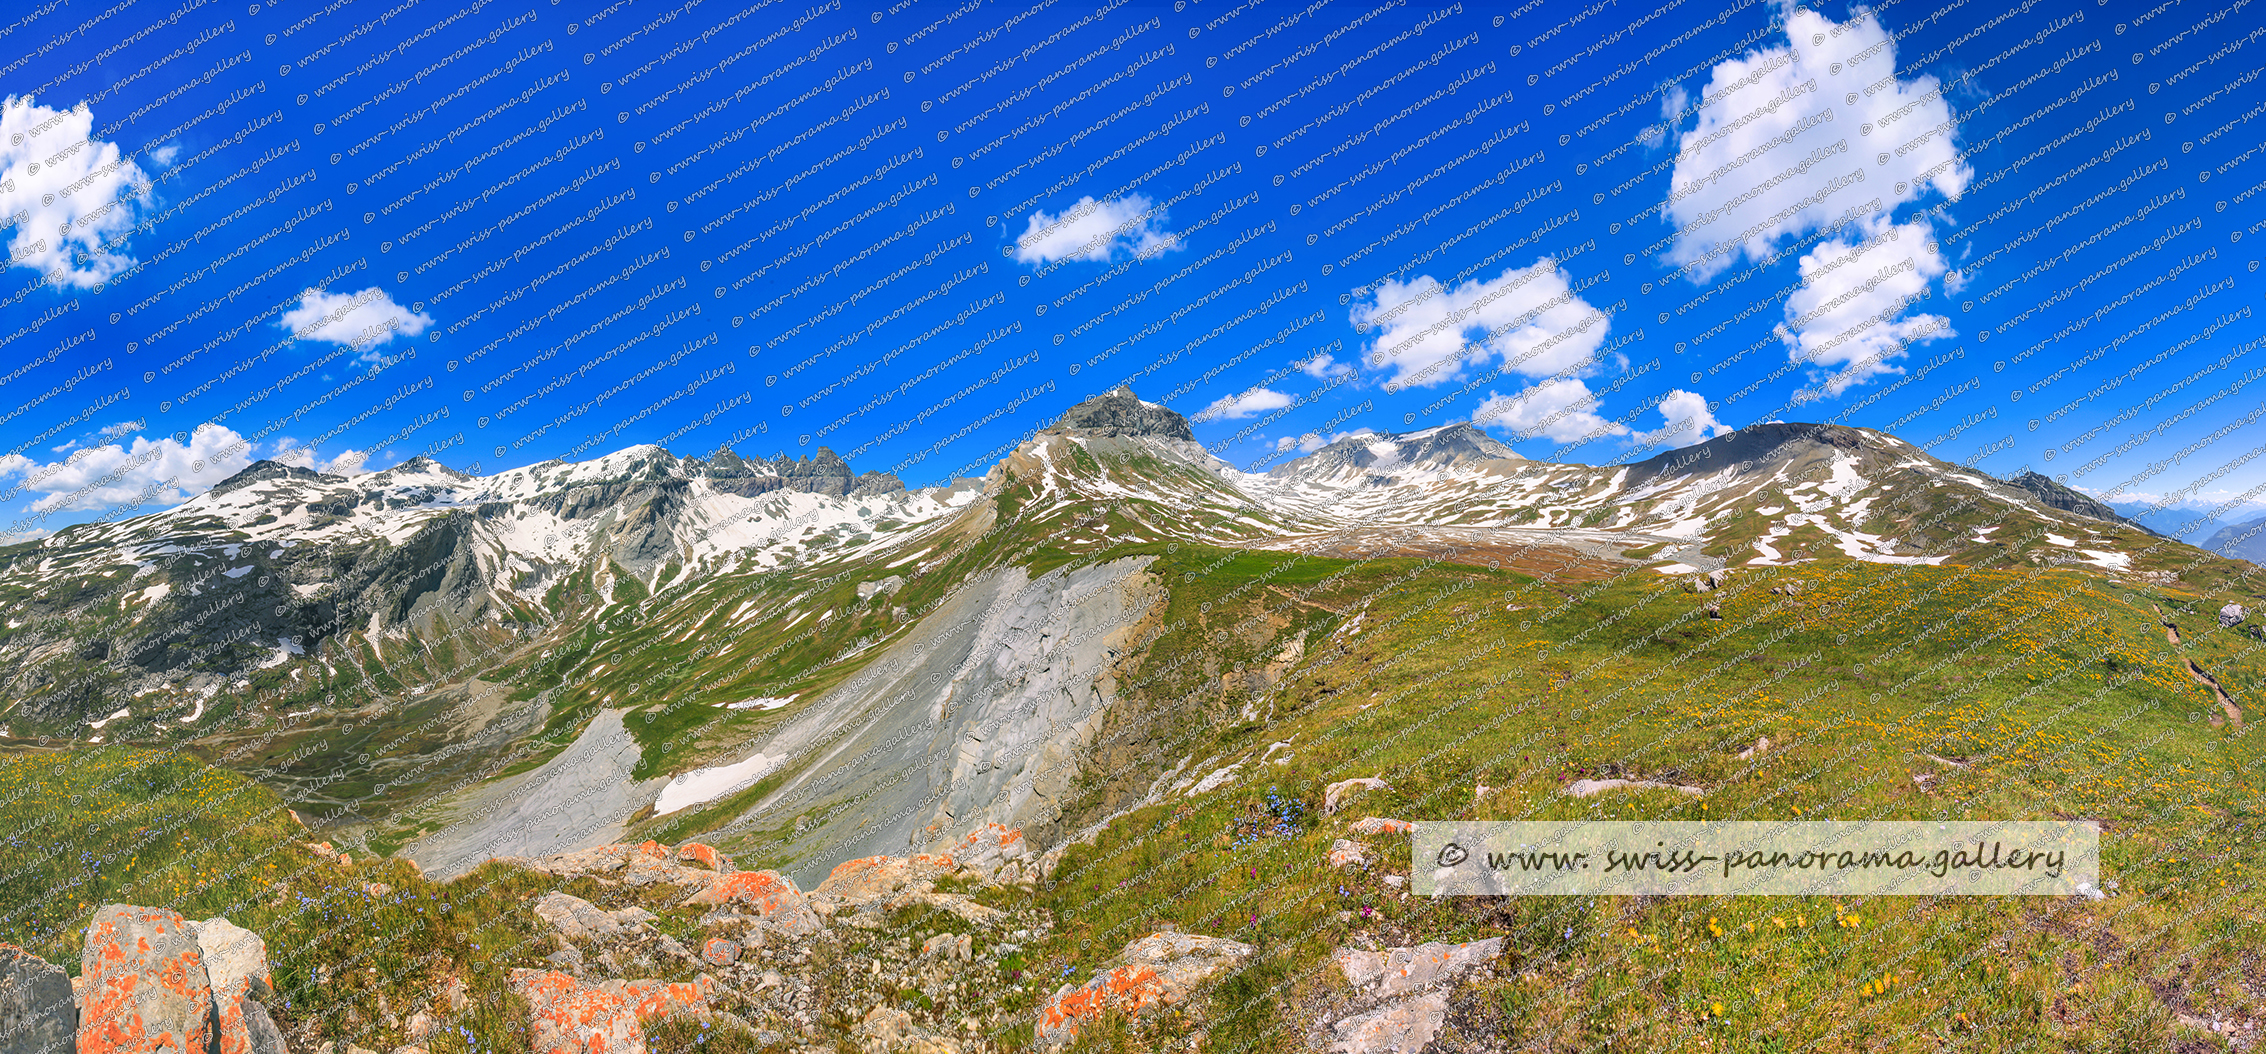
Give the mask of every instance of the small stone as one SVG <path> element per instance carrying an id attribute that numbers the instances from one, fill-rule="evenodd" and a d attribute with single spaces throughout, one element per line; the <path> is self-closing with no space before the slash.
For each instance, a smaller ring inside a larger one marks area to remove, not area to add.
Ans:
<path id="1" fill-rule="evenodd" d="M 1404 820 L 1374 817 L 1369 817 L 1353 823 L 1349 828 L 1352 833 L 1367 835 L 1390 835 L 1405 834 L 1413 831 L 1413 823 Z"/>
<path id="2" fill-rule="evenodd" d="M 584 957 L 579 949 L 570 946 L 559 950 L 546 957 L 548 961 L 554 964 L 571 968 L 580 968 L 584 962 Z"/>
<path id="3" fill-rule="evenodd" d="M 921 952 L 922 957 L 938 957 L 963 961 L 972 961 L 972 935 L 943 933 L 931 936 L 922 943 Z"/>
<path id="4" fill-rule="evenodd" d="M 1368 846 L 1362 842 L 1346 839 L 1339 839 L 1333 842 L 1328 854 L 1328 865 L 1334 869 L 1345 869 L 1361 866 L 1368 861 Z"/>
<path id="5" fill-rule="evenodd" d="M 703 943 L 700 955 L 703 960 L 718 965 L 729 965 L 738 961 L 742 950 L 741 945 L 734 941 L 719 937 L 711 937 Z"/>
<path id="6" fill-rule="evenodd" d="M 1350 779 L 1327 785 L 1325 789 L 1325 797 L 1322 811 L 1326 815 L 1335 813 L 1342 798 L 1350 797 L 1352 794 L 1367 790 L 1388 790 L 1388 784 L 1380 778 L 1370 777 Z"/>

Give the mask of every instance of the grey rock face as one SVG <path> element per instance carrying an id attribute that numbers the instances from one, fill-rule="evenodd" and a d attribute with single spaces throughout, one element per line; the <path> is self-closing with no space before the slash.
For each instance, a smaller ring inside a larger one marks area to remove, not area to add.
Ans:
<path id="1" fill-rule="evenodd" d="M 243 1002 L 244 1022 L 249 1039 L 250 1054 L 290 1054 L 282 1033 L 261 1001 L 246 998 Z"/>
<path id="2" fill-rule="evenodd" d="M 2012 485 L 2028 491 L 2049 507 L 2146 531 L 2153 535 L 2158 533 L 2143 524 L 2125 517 L 2108 505 L 2055 481 L 2051 478 L 2031 470 L 2020 474 L 2007 481 Z"/>
<path id="3" fill-rule="evenodd" d="M 1050 431 L 1102 436 L 1129 436 L 1152 435 L 1185 440 L 1194 439 L 1189 422 L 1180 414 L 1162 406 L 1143 402 L 1127 387 L 1121 386 L 1108 393 L 1084 401 L 1069 409 Z"/>
<path id="4" fill-rule="evenodd" d="M 1389 477 L 1395 471 L 1422 470 L 1451 470 L 1490 460 L 1520 458 L 1508 445 L 1465 423 L 1403 434 L 1365 433 L 1345 437 L 1311 454 L 1271 468 L 1268 474 L 1276 478 L 1297 478 L 1359 470 Z"/>
<path id="5" fill-rule="evenodd" d="M 398 854 L 412 859 L 431 877 L 441 881 L 462 874 L 492 856 L 538 857 L 614 843 L 632 813 L 654 799 L 665 779 L 635 781 L 630 776 L 640 758 L 640 749 L 624 724 L 622 711 L 608 709 L 592 720 L 573 745 L 537 769 L 459 793 L 443 805 L 455 822 L 408 845 Z"/>
<path id="6" fill-rule="evenodd" d="M 78 1013 L 73 1001 L 70 981 L 65 971 L 13 945 L 0 944 L 0 1054 L 67 1054 L 74 1049 Z"/>
<path id="7" fill-rule="evenodd" d="M 943 851 L 962 835 L 989 822 L 1030 831 L 1054 823 L 1115 690 L 1109 667 L 1162 591 L 1143 570 L 1153 558 L 1142 556 L 1081 568 L 1061 568 L 1032 580 L 1022 568 L 996 569 L 975 577 L 846 684 L 802 711 L 756 751 L 798 772 L 726 828 L 795 827 L 790 874 L 799 884 L 815 886 L 841 861 L 880 854 Z"/>
<path id="8" fill-rule="evenodd" d="M 251 980 L 253 998 L 266 998 L 273 988 L 264 940 L 256 933 L 235 925 L 224 918 L 217 917 L 200 922 L 194 921 L 186 923 L 198 943 L 206 971 L 215 991 L 224 993 L 234 991 L 239 980 Z"/>

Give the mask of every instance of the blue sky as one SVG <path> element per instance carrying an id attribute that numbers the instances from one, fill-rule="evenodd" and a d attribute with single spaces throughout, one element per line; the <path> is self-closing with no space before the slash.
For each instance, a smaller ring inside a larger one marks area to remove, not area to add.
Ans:
<path id="1" fill-rule="evenodd" d="M 319 6 L 146 0 L 33 8 L 0 27 L 0 200 L 10 261 L 0 278 L 0 506 L 16 538 L 127 509 L 162 509 L 264 456 L 344 473 L 381 469 L 419 454 L 481 473 L 656 441 L 681 454 L 838 451 L 917 486 L 977 474 L 1055 412 L 1121 381 L 1197 419 L 1197 437 L 1237 466 L 1272 465 L 1354 429 L 1401 431 L 1470 419 L 1536 459 L 1630 461 L 1760 420 L 1825 420 L 1889 430 L 1942 458 L 2004 476 L 2028 466 L 2128 500 L 2224 503 L 2266 483 L 2261 399 L 2260 217 L 2266 217 L 2266 15 L 2210 5 L 2058 4 L 1466 4 L 916 0 L 888 5 L 729 0 L 623 3 L 356 0 Z"/>

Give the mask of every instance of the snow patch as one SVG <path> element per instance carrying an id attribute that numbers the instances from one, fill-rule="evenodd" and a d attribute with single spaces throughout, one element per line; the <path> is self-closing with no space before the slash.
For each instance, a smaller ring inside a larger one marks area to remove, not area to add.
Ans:
<path id="1" fill-rule="evenodd" d="M 781 698 L 775 697 L 754 698 L 727 704 L 727 708 L 733 710 L 750 710 L 767 711 L 777 709 L 786 705 L 795 699 L 796 695 Z"/>
<path id="2" fill-rule="evenodd" d="M 692 806 L 727 796 L 751 785 L 783 759 L 774 759 L 760 753 L 736 764 L 695 770 L 672 779 L 661 791 L 654 805 L 655 815 L 664 815 Z"/>

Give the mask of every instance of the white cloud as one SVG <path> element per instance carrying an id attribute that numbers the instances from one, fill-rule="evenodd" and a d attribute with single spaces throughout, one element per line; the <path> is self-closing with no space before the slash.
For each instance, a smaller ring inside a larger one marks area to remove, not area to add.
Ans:
<path id="1" fill-rule="evenodd" d="M 1123 247 L 1136 256 L 1146 257 L 1179 247 L 1176 235 L 1160 226 L 1165 220 L 1161 209 L 1153 208 L 1151 200 L 1137 193 L 1099 203 L 1090 197 L 1081 197 L 1077 203 L 1057 216 L 1036 210 L 1028 219 L 1026 232 L 1017 239 L 1015 258 L 1024 264 L 1037 264 L 1069 259 L 1103 261 Z"/>
<path id="2" fill-rule="evenodd" d="M 368 466 L 369 452 L 346 448 L 329 459 L 322 459 L 310 449 L 299 446 L 295 439 L 284 437 L 276 441 L 277 452 L 271 458 L 285 464 L 332 475 L 353 476 L 376 471 Z"/>
<path id="3" fill-rule="evenodd" d="M 1552 379 L 1508 397 L 1492 391 L 1474 414 L 1473 423 L 1482 427 L 1498 428 L 1510 433 L 1513 443 L 1541 436 L 1562 443 L 1586 440 L 1594 437 L 1629 434 L 1628 428 L 1591 412 L 1599 402 L 1580 379 Z"/>
<path id="4" fill-rule="evenodd" d="M 299 306 L 283 314 L 278 325 L 293 332 L 299 339 L 318 340 L 356 348 L 367 357 L 396 335 L 411 339 L 421 334 L 434 321 L 431 316 L 401 306 L 382 290 L 374 286 L 353 294 L 333 293 L 311 288 L 302 292 Z"/>
<path id="5" fill-rule="evenodd" d="M 140 435 L 129 444 L 114 443 L 83 449 L 70 458 L 39 466 L 19 457 L 0 461 L 0 475 L 22 475 L 23 481 L 9 490 L 41 494 L 28 508 L 35 513 L 60 508 L 95 510 L 145 497 L 153 504 L 170 505 L 185 501 L 252 463 L 251 444 L 230 428 L 215 425 L 194 432 L 186 446 L 167 436 L 154 441 Z M 0 498 L 15 496 L 1 491 Z"/>
<path id="6" fill-rule="evenodd" d="M 1197 414 L 1195 419 L 1199 421 L 1244 419 L 1291 405 L 1296 400 L 1292 395 L 1263 388 L 1257 388 L 1239 394 L 1218 399 Z"/>
<path id="7" fill-rule="evenodd" d="M 61 112 L 11 95 L 0 106 L 0 217 L 25 217 L 13 226 L 7 246 L 10 265 L 29 267 L 55 276 L 60 282 L 84 289 L 104 282 L 135 261 L 105 245 L 135 226 L 138 210 L 151 202 L 149 177 L 112 142 L 89 139 L 94 119 L 86 104 Z"/>
<path id="8" fill-rule="evenodd" d="M 327 474 L 345 476 L 354 476 L 377 471 L 368 464 L 372 456 L 366 451 L 347 449 L 327 461 L 318 462 L 315 466 L 316 470 Z"/>
<path id="9" fill-rule="evenodd" d="M 1969 276 L 1964 270 L 1956 269 L 1945 272 L 1943 287 L 1946 294 L 1956 296 L 1966 288 L 1970 280 Z"/>
<path id="10" fill-rule="evenodd" d="M 1715 419 L 1704 396 L 1681 389 L 1674 389 L 1657 406 L 1664 420 L 1663 428 L 1638 434 L 1634 437 L 1642 443 L 1673 448 L 1693 445 L 1732 430 Z"/>
<path id="11" fill-rule="evenodd" d="M 1348 373 L 1353 369 L 1350 365 L 1336 362 L 1330 353 L 1318 353 L 1298 364 L 1300 369 L 1308 375 L 1320 379 L 1326 379 Z"/>
<path id="12" fill-rule="evenodd" d="M 1450 289 L 1426 275 L 1407 283 L 1389 281 L 1351 308 L 1351 320 L 1358 329 L 1379 331 L 1362 360 L 1373 370 L 1391 369 L 1388 390 L 1447 384 L 1499 357 L 1507 371 L 1530 377 L 1589 373 L 1594 364 L 1584 362 L 1606 339 L 1611 320 L 1572 291 L 1566 276 L 1548 256 L 1529 267 L 1508 269 L 1492 280 L 1472 280 Z"/>
<path id="13" fill-rule="evenodd" d="M 1301 453 L 1312 453 L 1321 449 L 1329 443 L 1316 433 L 1308 433 L 1302 436 L 1287 436 L 1279 438 L 1275 444 L 1275 451 L 1284 452 L 1295 448 Z"/>
<path id="14" fill-rule="evenodd" d="M 1780 240 L 1825 227 L 1857 208 L 1861 217 L 1890 211 L 1933 188 L 1955 201 L 1971 179 L 1971 170 L 1957 159 L 1954 124 L 1934 76 L 1898 80 L 1895 48 L 1874 16 L 1866 12 L 1841 25 L 1807 9 L 1788 19 L 1788 43 L 1717 64 L 1701 99 L 1698 123 L 1682 135 L 1665 215 L 1678 227 L 1666 257 L 1702 281 L 1731 266 L 1742 251 L 1751 259 L 1767 255 Z M 1851 181 L 1827 192 L 1837 178 Z"/>
<path id="15" fill-rule="evenodd" d="M 1835 370 L 1823 388 L 1834 396 L 1875 376 L 1903 372 L 1892 363 L 1904 355 L 1906 347 L 1955 334 L 1943 315 L 1906 313 L 1927 294 L 1929 282 L 1946 271 L 1943 257 L 1929 246 L 1929 227 L 1922 221 L 1893 225 L 1883 216 L 1859 225 L 1849 242 L 1837 237 L 1823 241 L 1798 261 L 1803 284 L 1787 297 L 1784 321 L 1775 328 L 1793 360 Z"/>

